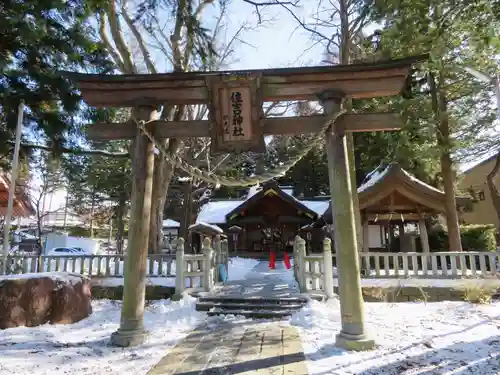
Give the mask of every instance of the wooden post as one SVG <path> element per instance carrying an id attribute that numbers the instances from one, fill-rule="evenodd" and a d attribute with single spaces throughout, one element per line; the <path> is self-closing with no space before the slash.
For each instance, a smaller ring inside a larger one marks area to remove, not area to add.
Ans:
<path id="1" fill-rule="evenodd" d="M 124 284 L 120 326 L 118 330 L 111 335 L 111 341 L 113 345 L 121 347 L 135 346 L 143 343 L 147 337 L 147 333 L 144 328 L 144 314 L 145 298 L 146 276 L 151 205 L 153 182 L 154 160 L 154 144 L 137 128 L 132 161 L 132 198 L 130 216 L 128 246 L 124 269 Z M 157 119 L 158 113 L 154 107 L 140 107 L 134 111 L 133 115 L 136 120 L 152 121 Z"/>
<path id="2" fill-rule="evenodd" d="M 214 250 L 215 262 L 216 265 L 215 270 L 215 275 L 216 275 L 215 279 L 217 282 L 221 282 L 221 275 L 219 271 L 219 265 L 222 264 L 222 256 L 221 241 L 221 237 L 220 235 L 216 235 L 213 242 L 214 246 Z"/>
<path id="3" fill-rule="evenodd" d="M 211 240 L 207 237 L 203 240 L 202 249 L 205 258 L 204 265 L 204 288 L 205 292 L 211 291 L 213 283 L 212 273 L 213 255 L 213 250 L 211 247 Z"/>
<path id="4" fill-rule="evenodd" d="M 324 289 L 327 299 L 334 298 L 333 277 L 333 267 L 331 245 L 331 238 L 325 237 L 323 241 L 324 270 Z"/>
<path id="5" fill-rule="evenodd" d="M 369 339 L 365 331 L 364 322 L 363 300 L 360 276 L 360 269 L 352 194 L 356 188 L 351 185 L 347 152 L 346 136 L 344 131 L 333 126 L 326 134 L 326 140 L 333 222 L 335 226 L 334 239 L 336 248 L 339 286 L 339 294 L 341 310 L 341 331 L 336 338 L 336 345 L 345 349 L 358 350 L 368 350 L 373 348 L 375 344 L 373 340 Z M 340 110 L 342 96 L 337 92 L 325 92 L 320 95 L 320 99 L 327 115 L 331 115 Z"/>
<path id="6" fill-rule="evenodd" d="M 225 265 L 226 273 L 227 277 L 229 277 L 228 261 L 229 255 L 228 257 L 229 249 L 228 239 L 224 239 L 221 243 L 221 249 L 223 256 L 223 264 Z"/>
<path id="7" fill-rule="evenodd" d="M 184 268 L 185 241 L 182 237 L 179 237 L 177 241 L 176 254 L 176 280 L 175 295 L 171 298 L 174 300 L 180 300 L 184 291 L 185 287 Z"/>
<path id="8" fill-rule="evenodd" d="M 306 248 L 306 244 L 305 240 L 300 237 L 299 236 L 297 247 L 298 245 L 298 251 L 297 249 L 298 255 L 299 266 L 298 270 L 299 288 L 301 293 L 306 293 L 307 291 L 307 281 L 305 273 L 305 264 Z"/>
<path id="9" fill-rule="evenodd" d="M 420 238 L 422 247 L 422 251 L 425 253 L 429 253 L 430 251 L 428 235 L 427 230 L 425 223 L 425 218 L 421 217 L 418 222 Z"/>
<path id="10" fill-rule="evenodd" d="M 299 265 L 300 265 L 298 249 L 298 242 L 300 238 L 300 236 L 296 235 L 294 239 L 293 246 L 293 258 L 294 266 L 293 264 L 294 276 L 296 281 L 299 282 L 298 273 Z"/>
<path id="11" fill-rule="evenodd" d="M 368 218 L 365 218 L 363 222 L 363 253 L 368 253 L 369 251 L 369 223 Z"/>
<path id="12" fill-rule="evenodd" d="M 219 235 L 215 235 L 213 243 L 214 245 L 213 250 L 214 248 L 216 263 L 218 264 L 222 263 L 222 257 L 221 240 L 221 236 Z"/>

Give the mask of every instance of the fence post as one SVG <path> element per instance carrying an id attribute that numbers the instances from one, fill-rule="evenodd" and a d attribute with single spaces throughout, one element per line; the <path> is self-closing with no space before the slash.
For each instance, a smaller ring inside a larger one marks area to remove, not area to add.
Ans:
<path id="1" fill-rule="evenodd" d="M 214 257 L 213 250 L 211 247 L 211 240 L 207 237 L 203 240 L 202 249 L 204 257 L 204 288 L 205 292 L 211 291 L 212 287 L 212 273 L 213 255 Z"/>
<path id="2" fill-rule="evenodd" d="M 299 276 L 298 274 L 299 280 L 299 285 L 300 291 L 301 293 L 305 293 L 307 292 L 307 288 L 306 269 L 305 270 L 306 263 L 305 259 L 306 253 L 306 242 L 303 238 L 299 237 L 298 242 L 298 249 L 299 269 L 298 267 Z"/>
<path id="3" fill-rule="evenodd" d="M 228 245 L 228 241 L 227 239 L 223 239 L 221 243 L 221 251 L 223 256 L 222 261 L 222 262 L 225 266 L 226 273 L 227 277 L 229 277 L 228 260 L 228 256 L 229 250 Z"/>
<path id="4" fill-rule="evenodd" d="M 298 279 L 300 263 L 298 248 L 298 243 L 300 239 L 300 236 L 296 235 L 293 242 L 293 254 L 294 268 L 293 266 L 294 272 L 294 276 L 296 281 L 299 282 L 299 277 Z"/>
<path id="5" fill-rule="evenodd" d="M 221 241 L 221 237 L 220 235 L 216 235 L 213 242 L 214 246 L 214 255 L 216 267 L 215 268 L 215 279 L 217 282 L 221 282 L 221 276 L 219 271 L 219 267 L 222 262 L 222 256 Z"/>
<path id="6" fill-rule="evenodd" d="M 184 254 L 185 240 L 180 236 L 177 241 L 176 254 L 176 283 L 175 294 L 172 299 L 177 300 L 181 299 L 185 288 L 184 267 Z"/>
<path id="7" fill-rule="evenodd" d="M 331 238 L 325 237 L 323 241 L 324 270 L 324 291 L 328 299 L 332 298 L 334 297 L 333 276 L 333 266 L 332 257 L 331 242 Z"/>

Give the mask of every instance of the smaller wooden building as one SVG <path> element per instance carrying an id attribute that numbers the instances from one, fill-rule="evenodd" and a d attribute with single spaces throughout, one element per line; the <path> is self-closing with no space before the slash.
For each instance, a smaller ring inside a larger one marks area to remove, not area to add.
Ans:
<path id="1" fill-rule="evenodd" d="M 400 251 L 407 252 L 416 251 L 417 247 L 429 252 L 429 244 L 425 218 L 446 213 L 444 192 L 419 180 L 400 167 L 396 162 L 386 166 L 380 166 L 367 176 L 364 182 L 358 189 L 359 204 L 363 226 L 364 247 L 363 252 L 371 250 L 380 251 Z M 331 210 L 331 205 L 319 221 L 319 226 L 332 225 Z M 468 204 L 470 199 L 465 197 L 457 197 L 457 210 L 460 210 Z M 379 244 L 375 247 L 369 247 L 369 244 Z M 398 244 L 394 247 L 396 238 L 398 238 Z"/>

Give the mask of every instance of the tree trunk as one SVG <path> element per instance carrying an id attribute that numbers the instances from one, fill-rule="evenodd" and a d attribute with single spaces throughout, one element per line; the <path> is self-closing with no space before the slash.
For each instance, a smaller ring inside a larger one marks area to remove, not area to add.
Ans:
<path id="1" fill-rule="evenodd" d="M 498 174 L 500 170 L 500 151 L 496 157 L 496 161 L 494 167 L 491 172 L 487 176 L 487 183 L 490 193 L 491 198 L 497 215 L 497 231 L 500 231 L 500 193 L 499 189 L 495 184 L 495 178 Z"/>
<path id="2" fill-rule="evenodd" d="M 441 172 L 443 180 L 445 197 L 445 205 L 448 233 L 449 251 L 462 251 L 459 223 L 455 194 L 454 184 L 455 180 L 451 155 L 452 150 L 446 96 L 442 88 L 443 79 L 440 77 L 437 88 L 435 79 L 433 74 L 429 73 L 428 79 L 431 93 L 432 105 L 437 122 L 437 139 L 440 150 Z"/>
<path id="3" fill-rule="evenodd" d="M 160 253 L 162 246 L 162 228 L 165 205 L 170 182 L 176 167 L 166 160 L 164 156 L 160 153 L 155 159 L 155 168 L 153 184 L 153 191 L 151 209 L 151 217 L 148 246 L 150 254 Z M 170 120 L 173 116 L 173 121 L 182 121 L 185 111 L 185 106 L 180 106 L 174 109 L 170 108 L 163 111 L 168 111 L 168 116 L 163 116 Z M 175 139 L 161 141 L 165 149 L 168 144 L 168 149 L 170 153 L 174 154 L 179 151 L 180 143 Z M 174 113 L 172 117 L 170 113 Z"/>
<path id="4" fill-rule="evenodd" d="M 94 187 L 93 189 L 91 199 L 92 199 L 91 203 L 90 216 L 90 224 L 89 222 L 90 229 L 89 227 L 90 234 L 90 238 L 93 238 L 94 236 L 94 218 L 95 200 L 95 196 Z"/>
<path id="5" fill-rule="evenodd" d="M 165 159 L 161 154 L 156 162 L 160 165 L 155 170 L 153 190 L 153 196 L 151 208 L 151 218 L 149 240 L 149 252 L 156 254 L 161 252 L 162 244 L 162 231 L 164 211 L 169 185 L 175 169 L 175 167 L 167 161 Z"/>
<path id="6" fill-rule="evenodd" d="M 123 194 L 120 198 L 117 213 L 117 234 L 116 238 L 117 244 L 116 242 L 117 252 L 119 254 L 123 254 L 124 244 L 124 217 L 126 213 L 126 206 L 125 208 L 126 200 Z"/>
<path id="7" fill-rule="evenodd" d="M 189 227 L 191 223 L 192 213 L 192 202 L 193 186 L 193 182 L 191 179 L 184 187 L 184 197 L 183 216 L 181 226 L 180 236 L 185 239 L 185 248 L 191 249 L 191 237 L 189 234 Z"/>
<path id="8" fill-rule="evenodd" d="M 108 239 L 108 243 L 111 243 L 113 236 L 113 215 L 111 215 L 109 221 L 109 228 Z"/>

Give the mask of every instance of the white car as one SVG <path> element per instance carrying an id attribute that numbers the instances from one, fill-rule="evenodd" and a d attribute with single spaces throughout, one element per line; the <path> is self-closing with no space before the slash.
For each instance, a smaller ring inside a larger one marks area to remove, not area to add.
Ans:
<path id="1" fill-rule="evenodd" d="M 48 256 L 83 256 L 88 255 L 84 250 L 80 248 L 66 247 L 58 247 L 50 250 L 45 254 Z"/>

